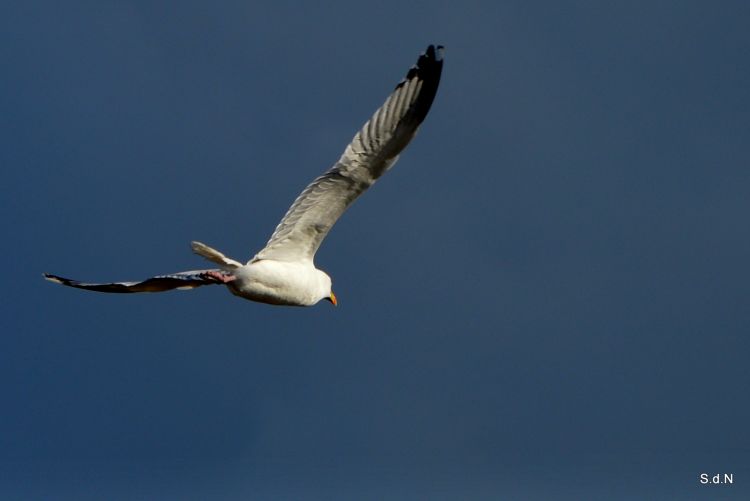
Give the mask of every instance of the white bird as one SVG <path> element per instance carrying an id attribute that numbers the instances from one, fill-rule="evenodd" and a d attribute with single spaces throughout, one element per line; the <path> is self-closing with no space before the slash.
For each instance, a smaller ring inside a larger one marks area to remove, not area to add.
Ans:
<path id="1" fill-rule="evenodd" d="M 157 292 L 175 289 L 191 289 L 202 285 L 225 284 L 233 294 L 249 300 L 278 305 L 312 306 L 324 298 L 337 305 L 330 276 L 314 266 L 314 256 L 321 243 L 337 220 L 353 201 L 394 165 L 400 153 L 411 141 L 428 112 L 436 94 L 443 65 L 443 47 L 430 45 L 378 110 L 354 137 L 336 164 L 306 187 L 293 203 L 264 248 L 247 262 L 243 264 L 200 242 L 192 242 L 192 251 L 218 265 L 218 269 L 196 270 L 156 276 L 139 282 L 85 283 L 44 273 L 46 279 L 64 285 L 93 291 L 119 293 Z"/>

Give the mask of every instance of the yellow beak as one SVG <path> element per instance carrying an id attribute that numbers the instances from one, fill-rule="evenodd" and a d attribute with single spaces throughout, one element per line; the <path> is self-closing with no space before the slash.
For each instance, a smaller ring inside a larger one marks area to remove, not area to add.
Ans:
<path id="1" fill-rule="evenodd" d="M 331 291 L 330 298 L 330 300 L 334 306 L 337 306 L 337 299 L 333 291 Z"/>

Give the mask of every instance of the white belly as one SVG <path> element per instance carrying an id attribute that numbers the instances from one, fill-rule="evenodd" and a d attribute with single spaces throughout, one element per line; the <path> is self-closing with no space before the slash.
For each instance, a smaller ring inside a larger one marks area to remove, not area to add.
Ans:
<path id="1" fill-rule="evenodd" d="M 269 260 L 259 260 L 234 270 L 235 279 L 227 284 L 231 292 L 236 295 L 254 301 L 279 305 L 311 306 L 330 293 L 330 278 L 323 272 L 315 268 L 312 262 L 289 262 Z"/>

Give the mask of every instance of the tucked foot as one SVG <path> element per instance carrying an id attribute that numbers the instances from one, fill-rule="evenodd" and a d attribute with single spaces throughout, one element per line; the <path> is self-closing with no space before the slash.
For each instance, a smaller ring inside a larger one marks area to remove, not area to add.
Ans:
<path id="1" fill-rule="evenodd" d="M 209 270 L 205 272 L 204 271 L 203 275 L 212 279 L 220 283 L 227 283 L 235 280 L 236 276 L 218 271 L 214 270 Z"/>

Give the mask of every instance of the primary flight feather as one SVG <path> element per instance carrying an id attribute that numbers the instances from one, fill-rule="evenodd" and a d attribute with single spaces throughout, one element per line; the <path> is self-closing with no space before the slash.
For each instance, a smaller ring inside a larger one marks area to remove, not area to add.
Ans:
<path id="1" fill-rule="evenodd" d="M 331 279 L 326 273 L 316 268 L 313 262 L 315 253 L 333 225 L 354 200 L 395 164 L 400 153 L 411 141 L 428 112 L 436 94 L 443 65 L 443 47 L 430 45 L 382 105 L 354 137 L 334 166 L 307 186 L 296 199 L 278 225 L 264 248 L 245 264 L 239 262 L 200 242 L 192 242 L 192 250 L 220 267 L 215 269 L 189 271 L 157 276 L 138 282 L 86 283 L 45 273 L 46 279 L 68 286 L 89 290 L 114 293 L 157 292 L 175 289 L 187 289 L 209 284 L 225 284 L 233 294 L 249 300 L 278 305 L 311 306 L 324 299 L 336 304 L 336 297 L 331 289 Z"/>

